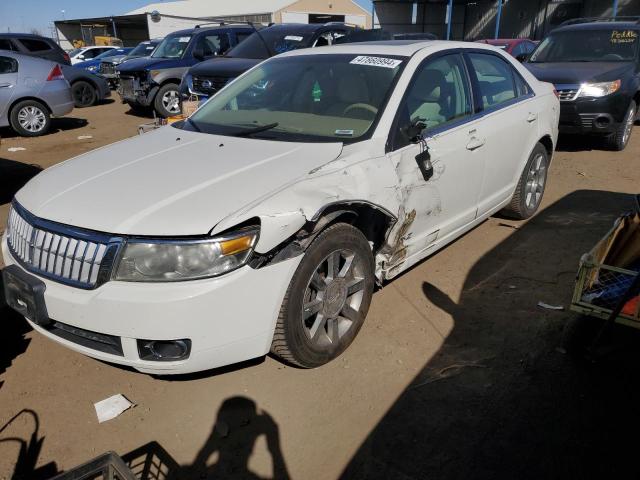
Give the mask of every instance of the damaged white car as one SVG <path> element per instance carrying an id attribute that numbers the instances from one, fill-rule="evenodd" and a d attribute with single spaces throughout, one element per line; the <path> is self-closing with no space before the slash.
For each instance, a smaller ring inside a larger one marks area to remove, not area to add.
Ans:
<path id="1" fill-rule="evenodd" d="M 266 61 L 228 85 L 184 122 L 105 147 L 47 169 L 28 183 L 14 198 L 2 244 L 6 301 L 45 336 L 87 355 L 154 374 L 173 374 L 200 371 L 262 356 L 270 351 L 286 361 L 302 367 L 317 367 L 339 356 L 354 339 L 366 318 L 375 284 L 383 283 L 430 255 L 499 210 L 521 220 L 534 214 L 540 204 L 557 135 L 559 104 L 552 86 L 538 81 L 509 56 L 486 45 L 433 41 L 353 44 L 286 53 Z"/>

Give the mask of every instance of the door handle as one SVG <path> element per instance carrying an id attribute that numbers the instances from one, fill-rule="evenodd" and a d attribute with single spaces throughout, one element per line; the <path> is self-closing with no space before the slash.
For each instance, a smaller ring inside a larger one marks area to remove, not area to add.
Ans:
<path id="1" fill-rule="evenodd" d="M 467 149 L 471 151 L 475 150 L 481 147 L 485 144 L 485 139 L 481 139 L 475 136 L 471 138 L 466 146 Z"/>
<path id="2" fill-rule="evenodd" d="M 0 83 L 0 88 L 8 88 L 14 86 L 10 83 Z"/>
<path id="3" fill-rule="evenodd" d="M 537 114 L 533 113 L 529 113 L 527 118 L 527 122 L 530 123 L 531 123 L 537 120 L 538 117 Z"/>

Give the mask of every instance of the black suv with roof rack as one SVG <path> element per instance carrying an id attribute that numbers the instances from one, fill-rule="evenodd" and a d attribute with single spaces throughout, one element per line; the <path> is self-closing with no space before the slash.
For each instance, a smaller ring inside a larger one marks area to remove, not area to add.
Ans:
<path id="1" fill-rule="evenodd" d="M 623 150 L 628 143 L 635 121 L 639 119 L 640 92 L 640 17 L 620 17 L 616 18 L 589 18 L 569 20 L 553 31 L 544 39 L 523 65 L 540 80 L 554 84 L 561 102 L 560 133 L 594 134 L 604 136 L 612 150 Z"/>
<path id="2" fill-rule="evenodd" d="M 271 25 L 254 33 L 242 43 L 229 51 L 226 55 L 202 62 L 189 69 L 182 81 L 180 88 L 181 98 L 186 99 L 193 93 L 203 100 L 214 94 L 230 81 L 264 60 L 273 56 L 290 50 L 320 46 L 328 46 L 348 38 L 350 33 L 361 31 L 356 27 L 339 22 L 331 22 L 323 24 L 283 24 Z"/>

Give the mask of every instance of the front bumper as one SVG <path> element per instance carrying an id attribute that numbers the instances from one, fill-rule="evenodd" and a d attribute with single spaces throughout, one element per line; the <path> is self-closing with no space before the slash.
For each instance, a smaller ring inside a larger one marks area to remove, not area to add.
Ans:
<path id="1" fill-rule="evenodd" d="M 66 326 L 111 337 L 121 342 L 122 355 L 96 350 L 69 339 L 70 335 L 61 336 L 58 329 L 41 327 L 29 321 L 34 329 L 51 339 L 73 350 L 104 361 L 129 366 L 146 373 L 159 374 L 182 374 L 211 369 L 262 356 L 269 351 L 280 307 L 290 280 L 302 257 L 301 256 L 259 269 L 247 266 L 220 277 L 195 281 L 168 283 L 143 283 L 111 281 L 94 290 L 84 290 L 68 286 L 40 277 L 46 286 L 44 297 L 49 318 Z M 191 339 L 191 355 L 185 360 L 168 362 L 140 360 L 137 339 L 146 340 L 168 340 Z M 5 238 L 2 242 L 2 253 L 7 265 L 17 264 L 9 252 Z"/>
<path id="2" fill-rule="evenodd" d="M 136 77 L 128 77 L 120 75 L 117 91 L 120 96 L 122 103 L 133 103 L 145 107 L 151 106 L 160 87 L 156 84 L 151 82 L 142 82 Z"/>
<path id="3" fill-rule="evenodd" d="M 565 101 L 561 102 L 559 129 L 561 133 L 582 134 L 609 134 L 615 131 L 623 120 L 631 99 L 624 95 L 615 94 L 610 96 L 596 99 L 585 98 L 581 98 L 571 101 Z"/>

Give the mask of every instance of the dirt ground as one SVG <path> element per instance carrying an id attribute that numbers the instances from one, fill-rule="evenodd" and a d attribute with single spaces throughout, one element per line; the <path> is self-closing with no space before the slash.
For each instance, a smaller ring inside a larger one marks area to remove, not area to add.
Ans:
<path id="1" fill-rule="evenodd" d="M 640 132 L 639 128 L 624 153 L 605 152 L 597 142 L 565 138 L 554 158 L 542 211 L 526 224 L 495 217 L 378 291 L 362 331 L 343 357 L 311 372 L 288 367 L 270 357 L 215 371 L 179 378 L 156 378 L 113 366 L 76 354 L 34 333 L 16 314 L 0 309 L 0 478 L 46 479 L 111 449 L 125 457 L 143 478 L 165 478 L 166 473 L 181 478 L 408 479 L 507 478 L 514 479 L 639 478 L 634 437 L 640 427 L 638 375 L 640 368 L 637 331 L 619 326 L 603 341 L 608 350 L 593 364 L 572 353 L 588 342 L 596 325 L 569 312 L 541 310 L 537 301 L 569 306 L 578 260 L 608 229 L 617 215 L 631 208 L 632 193 L 640 193 Z M 147 120 L 132 115 L 117 102 L 72 112 L 72 117 L 56 121 L 54 132 L 40 139 L 14 138 L 9 130 L 0 130 L 0 222 L 4 226 L 11 191 L 39 170 L 29 164 L 46 167 L 92 149 L 136 134 L 137 126 Z M 98 425 L 93 403 L 117 393 L 122 393 L 137 405 L 114 420 Z M 25 151 L 9 152 L 9 147 L 25 147 Z"/>

